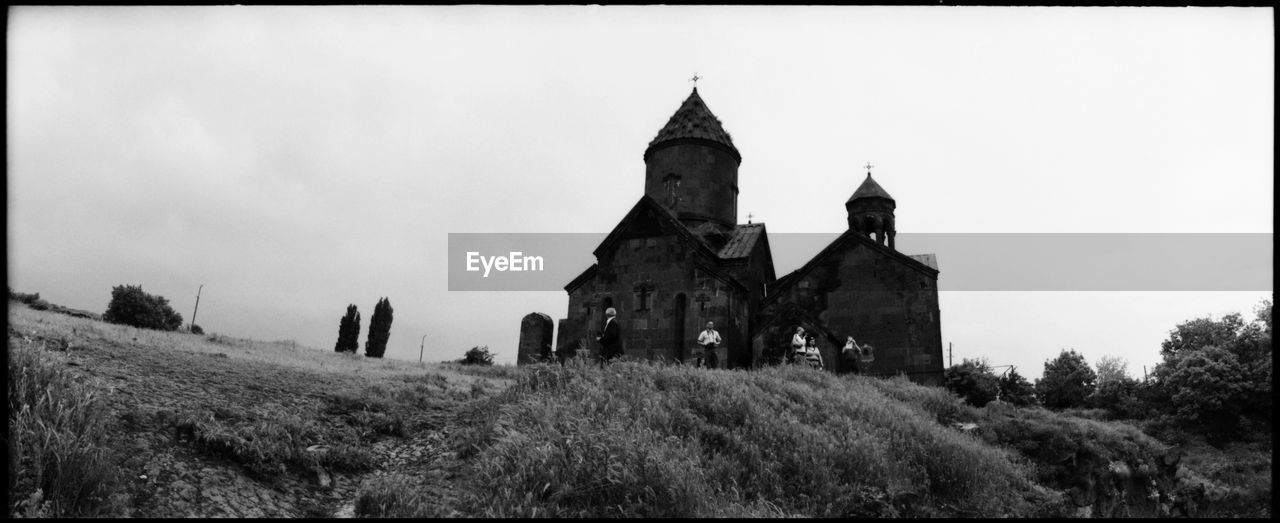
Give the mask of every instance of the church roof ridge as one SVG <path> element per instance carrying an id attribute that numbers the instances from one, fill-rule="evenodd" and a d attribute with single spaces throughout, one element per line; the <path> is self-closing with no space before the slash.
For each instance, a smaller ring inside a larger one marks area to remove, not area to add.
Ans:
<path id="1" fill-rule="evenodd" d="M 869 171 L 867 176 L 861 185 L 855 191 L 851 197 L 846 202 L 851 202 L 859 199 L 877 197 L 893 201 L 894 200 L 872 177 Z"/>
<path id="2" fill-rule="evenodd" d="M 698 139 L 710 141 L 726 146 L 736 152 L 736 148 L 733 144 L 730 136 L 716 116 L 712 113 L 700 96 L 695 86 L 691 93 L 649 144 L 647 149 L 651 150 L 660 143 L 682 139 Z"/>
<path id="3" fill-rule="evenodd" d="M 892 259 L 896 259 L 907 266 L 929 274 L 930 270 L 935 278 L 940 271 L 937 267 L 929 265 L 914 255 L 909 255 L 889 248 L 851 230 L 846 230 L 837 237 L 800 267 L 778 278 L 770 286 L 769 294 L 765 298 L 765 302 L 770 302 L 780 295 L 780 291 L 789 287 L 814 268 L 821 259 L 829 255 L 832 251 L 845 242 L 857 242 L 887 255 Z"/>

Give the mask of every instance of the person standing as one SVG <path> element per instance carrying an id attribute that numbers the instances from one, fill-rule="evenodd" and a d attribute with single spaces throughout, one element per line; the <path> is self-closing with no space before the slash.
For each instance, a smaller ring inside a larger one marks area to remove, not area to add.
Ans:
<path id="1" fill-rule="evenodd" d="M 859 373 L 858 361 L 862 351 L 852 336 L 848 336 L 846 344 L 843 348 L 840 355 L 840 373 L 845 374 L 853 373 L 855 374 Z"/>
<path id="2" fill-rule="evenodd" d="M 708 321 L 705 328 L 700 334 L 698 338 L 698 343 L 701 349 L 701 353 L 697 360 L 696 366 L 700 367 L 707 363 L 714 368 L 717 362 L 715 351 L 721 342 L 721 336 L 714 328 L 714 322 Z"/>
<path id="3" fill-rule="evenodd" d="M 597 336 L 597 340 L 601 345 L 601 354 L 600 363 L 602 367 L 604 362 L 618 357 L 622 355 L 622 349 L 620 337 L 620 328 L 616 319 L 616 310 L 611 307 L 605 310 L 606 319 L 601 332 L 601 336 Z"/>
<path id="4" fill-rule="evenodd" d="M 810 366 L 817 369 L 824 369 L 824 363 L 820 351 L 815 340 L 811 335 L 806 339 L 806 344 L 804 352 L 804 361 Z"/>
<path id="5" fill-rule="evenodd" d="M 799 363 L 803 361 L 803 359 L 806 343 L 805 332 L 802 326 L 796 326 L 796 332 L 791 341 L 791 353 L 789 356 L 789 360 L 793 363 Z"/>

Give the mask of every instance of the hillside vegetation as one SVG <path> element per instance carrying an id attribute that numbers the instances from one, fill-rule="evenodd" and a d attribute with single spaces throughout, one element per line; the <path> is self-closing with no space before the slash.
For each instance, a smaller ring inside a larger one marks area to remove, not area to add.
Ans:
<path id="1" fill-rule="evenodd" d="M 1171 447 L 1126 424 L 992 402 L 978 409 L 943 389 L 918 386 L 905 380 L 844 377 L 796 367 L 729 372 L 624 360 L 602 368 L 580 361 L 523 367 L 412 363 L 233 338 L 146 330 L 35 310 L 9 302 L 10 516 L 435 516 L 1117 516 L 1228 515 L 1270 516 L 1270 448 Z"/>

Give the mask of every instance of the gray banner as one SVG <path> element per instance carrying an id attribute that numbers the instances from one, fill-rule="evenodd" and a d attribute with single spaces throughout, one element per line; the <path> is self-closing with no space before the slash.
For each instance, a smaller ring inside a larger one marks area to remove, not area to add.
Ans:
<path id="1" fill-rule="evenodd" d="M 1273 235 L 1269 233 L 1167 234 L 1125 233 L 1103 234 L 921 234 L 897 234 L 896 249 L 909 256 L 931 254 L 939 270 L 939 288 L 943 291 L 1268 291 L 1273 289 Z M 449 233 L 448 238 L 448 287 L 450 291 L 562 291 L 564 286 L 596 262 L 593 253 L 607 234 L 571 233 Z M 767 235 L 778 277 L 799 268 L 838 237 L 839 233 L 783 233 Z"/>

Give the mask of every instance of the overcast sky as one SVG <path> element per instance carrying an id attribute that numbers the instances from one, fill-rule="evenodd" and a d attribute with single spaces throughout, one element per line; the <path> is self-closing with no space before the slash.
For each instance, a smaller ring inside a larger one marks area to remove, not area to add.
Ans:
<path id="1" fill-rule="evenodd" d="M 331 349 L 348 302 L 363 311 L 362 345 L 375 301 L 386 295 L 396 310 L 387 357 L 415 360 L 425 334 L 425 360 L 457 359 L 472 345 L 488 345 L 503 362 L 514 362 L 519 319 L 532 310 L 563 318 L 568 301 L 564 292 L 449 292 L 445 276 L 448 232 L 608 232 L 643 193 L 643 149 L 689 93 L 695 71 L 700 93 L 741 150 L 739 221 L 767 222 L 769 233 L 838 233 L 846 227 L 843 204 L 873 162 L 877 181 L 896 198 L 898 233 L 1273 233 L 1274 12 L 1258 8 L 646 7 L 25 7 L 11 8 L 8 31 L 8 255 L 10 287 L 74 308 L 105 311 L 112 286 L 127 283 L 164 296 L 189 320 L 199 285 L 204 284 L 197 321 L 206 331 Z M 1061 348 L 1076 348 L 1092 362 L 1107 354 L 1126 357 L 1133 375 L 1158 361 L 1159 343 L 1178 322 L 1200 316 L 1251 311 L 1271 285 L 1256 292 L 943 292 L 941 298 L 943 343 L 955 343 L 955 359 L 983 357 L 1034 378 Z M 808 260 L 775 257 L 779 276 Z M 944 279 L 948 253 L 937 252 Z"/>

